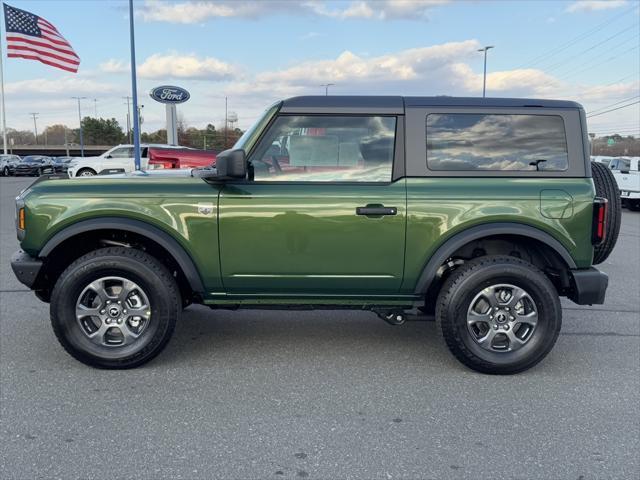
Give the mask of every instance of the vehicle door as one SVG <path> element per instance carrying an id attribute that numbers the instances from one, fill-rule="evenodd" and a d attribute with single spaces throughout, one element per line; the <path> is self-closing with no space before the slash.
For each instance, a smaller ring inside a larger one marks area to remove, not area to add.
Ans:
<path id="1" fill-rule="evenodd" d="M 134 171 L 133 147 L 126 146 L 128 147 L 117 147 L 103 157 L 102 170 L 122 169 L 126 172 Z"/>
<path id="2" fill-rule="evenodd" d="M 221 275 L 227 293 L 334 294 L 387 294 L 397 292 L 402 281 L 403 273 L 406 214 L 406 182 L 394 167 L 402 167 L 404 163 L 403 135 L 396 134 L 403 126 L 402 116 L 360 115 L 295 115 L 279 114 L 248 157 L 250 180 L 225 184 L 219 198 L 219 223 Z"/>

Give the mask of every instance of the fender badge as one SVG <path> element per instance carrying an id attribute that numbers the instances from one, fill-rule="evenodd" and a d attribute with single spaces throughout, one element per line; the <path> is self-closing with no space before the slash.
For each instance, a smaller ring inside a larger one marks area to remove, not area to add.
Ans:
<path id="1" fill-rule="evenodd" d="M 210 215 L 212 214 L 214 209 L 212 204 L 198 204 L 198 212 L 203 215 Z"/>

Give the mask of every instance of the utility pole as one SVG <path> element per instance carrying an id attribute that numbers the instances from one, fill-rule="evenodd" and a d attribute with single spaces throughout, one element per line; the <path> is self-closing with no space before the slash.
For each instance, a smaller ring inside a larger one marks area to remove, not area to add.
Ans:
<path id="1" fill-rule="evenodd" d="M 225 96 L 225 122 L 224 143 L 224 149 L 228 148 L 227 147 L 228 129 L 228 98 L 229 97 Z"/>
<path id="2" fill-rule="evenodd" d="M 494 48 L 494 46 L 486 46 L 483 48 L 478 50 L 478 52 L 484 52 L 484 64 L 483 85 L 483 98 L 485 98 L 486 94 L 486 85 L 487 63 L 487 54 L 488 50 Z"/>
<path id="3" fill-rule="evenodd" d="M 333 83 L 329 83 L 325 84 L 322 84 L 319 86 L 324 87 L 325 87 L 325 96 L 328 96 L 328 91 L 330 86 L 335 86 L 335 84 Z"/>
<path id="4" fill-rule="evenodd" d="M 97 99 L 95 98 L 93 99 L 94 103 L 94 114 L 95 118 L 98 118 L 97 107 Z"/>
<path id="5" fill-rule="evenodd" d="M 35 140 L 36 146 L 38 143 L 37 123 L 37 121 L 36 123 L 38 112 L 34 112 L 36 113 L 29 113 L 29 115 L 33 116 L 34 128 Z"/>
<path id="6" fill-rule="evenodd" d="M 127 133 L 129 144 L 133 143 L 132 142 L 131 133 L 131 126 L 130 105 L 130 100 L 133 98 L 130 96 L 124 96 L 126 97 L 121 97 L 125 99 L 126 99 L 127 111 Z"/>
<path id="7" fill-rule="evenodd" d="M 81 106 L 81 101 L 82 99 L 86 99 L 86 97 L 71 97 L 72 99 L 76 99 L 78 104 L 78 108 L 79 128 L 80 143 L 81 151 L 81 157 L 84 157 L 84 148 L 83 131 L 82 127 Z"/>
<path id="8" fill-rule="evenodd" d="M 67 136 L 67 128 L 65 124 L 64 129 L 64 141 L 66 153 L 66 156 L 69 157 L 69 148 Z"/>

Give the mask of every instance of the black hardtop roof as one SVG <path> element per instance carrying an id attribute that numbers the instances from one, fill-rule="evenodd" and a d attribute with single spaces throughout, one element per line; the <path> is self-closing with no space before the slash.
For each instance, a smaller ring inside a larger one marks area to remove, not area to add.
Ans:
<path id="1" fill-rule="evenodd" d="M 397 96 L 350 96 L 332 95 L 330 96 L 301 96 L 285 99 L 282 104 L 282 111 L 300 112 L 306 109 L 312 110 L 317 109 L 353 109 L 390 111 L 400 111 L 407 107 L 426 107 L 431 106 L 454 107 L 474 106 L 498 108 L 503 107 L 531 107 L 580 109 L 581 105 L 572 101 L 538 99 L 479 97 L 426 96 L 422 97 L 411 96 L 407 97 Z"/>

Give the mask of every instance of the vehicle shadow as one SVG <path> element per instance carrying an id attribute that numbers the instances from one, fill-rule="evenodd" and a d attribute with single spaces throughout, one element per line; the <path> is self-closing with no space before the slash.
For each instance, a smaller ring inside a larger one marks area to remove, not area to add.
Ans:
<path id="1" fill-rule="evenodd" d="M 194 364 L 216 362 L 223 364 L 239 362 L 248 365 L 264 365 L 264 363 L 293 362 L 316 363 L 335 362 L 337 357 L 342 362 L 370 362 L 372 366 L 387 362 L 402 362 L 429 365 L 436 368 L 445 364 L 457 368 L 458 364 L 449 353 L 438 331 L 435 322 L 408 322 L 401 326 L 390 326 L 370 312 L 343 310 L 323 311 L 309 311 L 241 310 L 235 311 L 213 310 L 200 306 L 192 306 L 184 311 L 169 347 L 152 363 L 167 365 Z"/>

